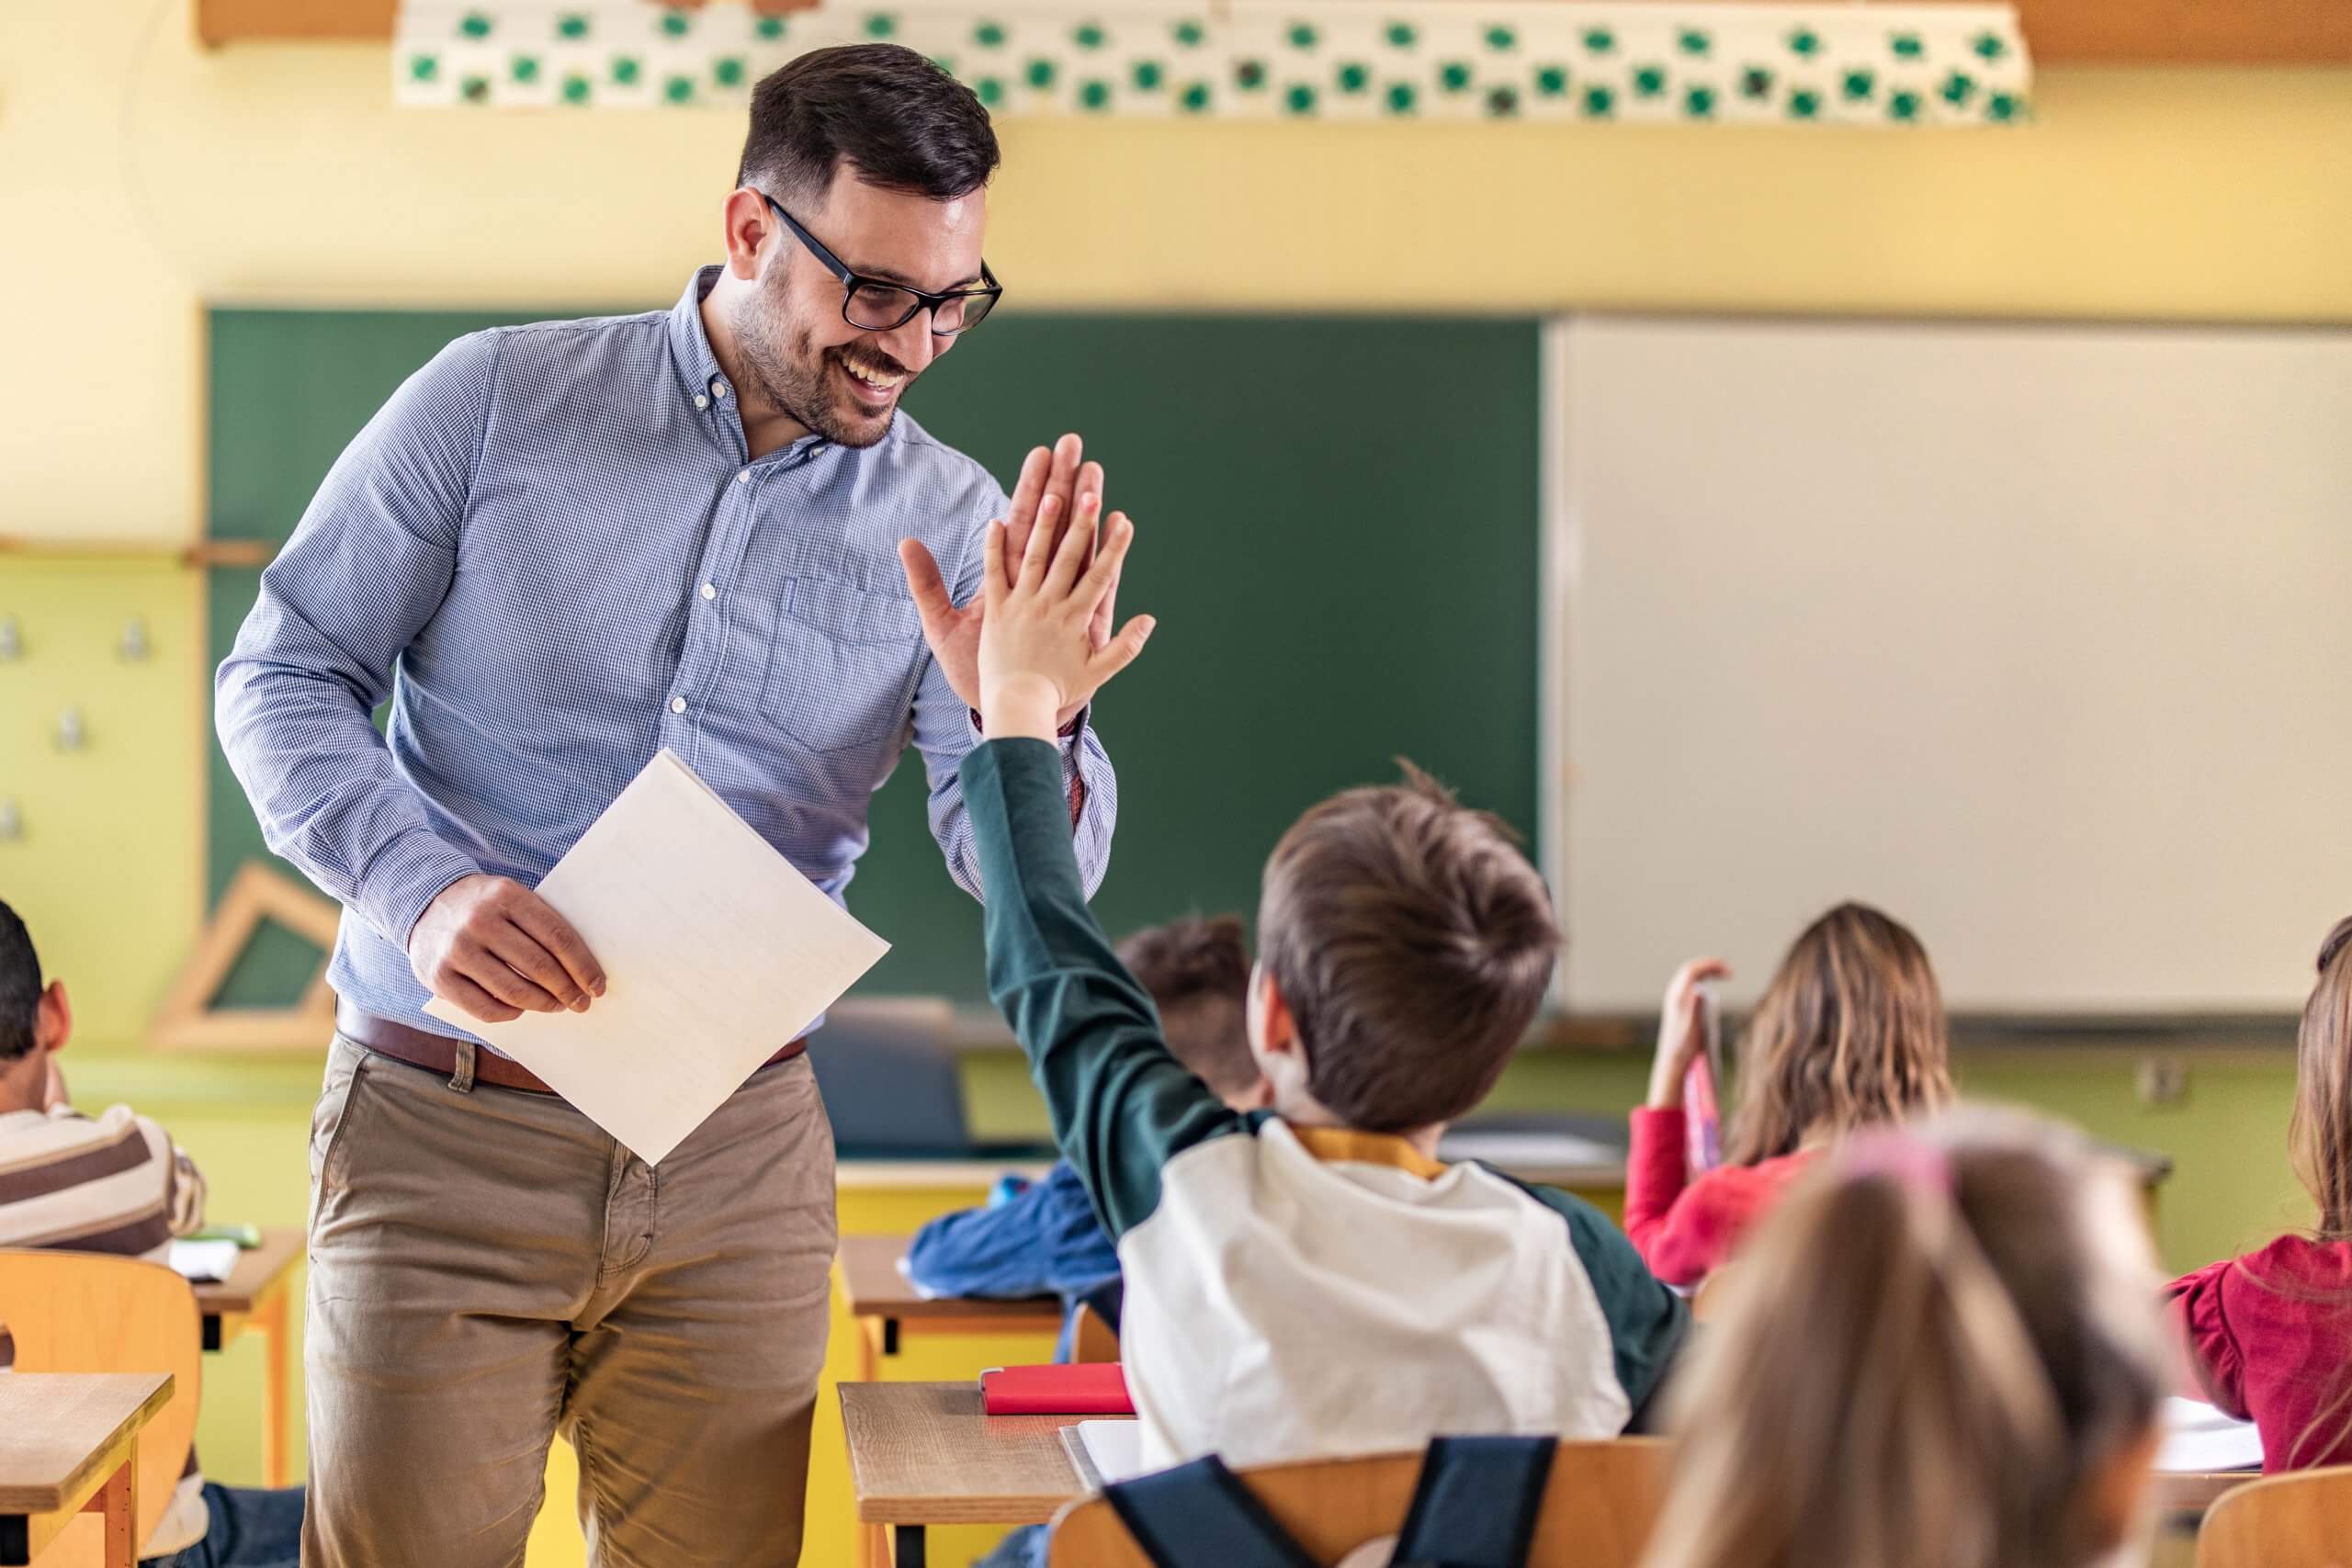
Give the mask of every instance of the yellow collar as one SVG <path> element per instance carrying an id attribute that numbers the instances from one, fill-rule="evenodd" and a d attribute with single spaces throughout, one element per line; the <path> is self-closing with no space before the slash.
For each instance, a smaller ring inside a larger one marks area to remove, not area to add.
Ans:
<path id="1" fill-rule="evenodd" d="M 1425 1156 L 1401 1136 L 1353 1129 L 1306 1126 L 1285 1123 L 1309 1155 L 1325 1163 L 1357 1163 L 1389 1166 L 1427 1179 L 1436 1179 L 1450 1168 Z"/>

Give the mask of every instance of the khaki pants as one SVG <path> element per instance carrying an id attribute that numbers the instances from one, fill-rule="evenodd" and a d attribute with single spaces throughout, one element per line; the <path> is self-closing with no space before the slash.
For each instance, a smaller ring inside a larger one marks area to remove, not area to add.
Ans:
<path id="1" fill-rule="evenodd" d="M 761 1071 L 655 1169 L 645 1167 L 561 1100 L 448 1080 L 336 1038 L 313 1122 L 306 1372 L 311 1469 L 302 1555 L 306 1568 L 505 1568 L 519 1563 L 542 1497 L 549 1438 L 562 1428 L 579 1453 L 579 1514 L 596 1568 L 792 1568 L 799 1555 L 810 1423 L 829 1325 L 829 1270 L 836 1242 L 831 1134 L 807 1056 Z"/>

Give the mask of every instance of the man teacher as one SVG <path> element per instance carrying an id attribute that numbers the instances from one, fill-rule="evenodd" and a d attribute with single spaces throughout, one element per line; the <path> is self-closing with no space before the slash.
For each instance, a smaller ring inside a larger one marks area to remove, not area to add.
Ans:
<path id="1" fill-rule="evenodd" d="M 775 1055 L 657 1168 L 648 1168 L 525 1069 L 422 1012 L 435 993 L 485 1021 L 594 1005 L 607 980 L 574 931 L 530 890 L 661 748 L 674 750 L 768 842 L 838 898 L 868 840 L 867 802 L 911 739 L 927 769 L 931 825 L 955 882 L 980 895 L 956 768 L 978 738 L 976 662 L 985 525 L 1001 516 L 1020 538 L 1100 508 L 1103 477 L 1071 438 L 1029 456 L 1012 495 L 896 410 L 909 382 L 983 321 L 1001 291 L 982 255 L 986 186 L 1000 152 L 974 94 L 909 50 L 868 44 L 804 54 L 758 85 L 736 187 L 723 201 L 725 262 L 698 271 L 670 311 L 500 329 L 456 340 L 406 382 L 339 457 L 276 564 L 218 677 L 218 730 L 270 843 L 345 906 L 330 976 L 341 1007 L 312 1132 L 307 1377 L 311 1483 L 302 1558 L 312 1568 L 502 1568 L 521 1562 L 554 1432 L 574 1441 L 592 1562 L 656 1568 L 795 1563 L 836 1237 L 831 1136 L 794 1020 L 779 1019 Z M 1092 891 L 1115 823 L 1115 779 L 1080 706 L 1061 716 L 1077 850 Z M 387 736 L 369 719 L 389 695 Z"/>

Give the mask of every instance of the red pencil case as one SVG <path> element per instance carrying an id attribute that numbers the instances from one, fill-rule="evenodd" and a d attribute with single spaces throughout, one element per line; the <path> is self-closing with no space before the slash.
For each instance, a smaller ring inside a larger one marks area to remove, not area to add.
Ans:
<path id="1" fill-rule="evenodd" d="M 1119 1362 L 1020 1366 L 986 1370 L 979 1378 L 985 1413 L 992 1416 L 1046 1415 L 1131 1416 L 1136 1413 Z"/>

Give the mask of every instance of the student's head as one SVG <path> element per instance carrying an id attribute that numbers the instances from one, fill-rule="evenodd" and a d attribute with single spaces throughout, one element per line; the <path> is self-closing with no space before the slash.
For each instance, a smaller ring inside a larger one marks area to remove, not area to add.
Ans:
<path id="1" fill-rule="evenodd" d="M 1250 1043 L 1285 1115 L 1311 1120 L 1318 1111 L 1340 1124 L 1374 1132 L 1412 1133 L 1453 1120 L 1483 1100 L 1528 1029 L 1549 983 L 1561 940 L 1546 888 L 1498 818 L 1458 806 L 1446 792 L 1409 767 L 1404 785 L 1349 790 L 1307 811 L 1279 841 L 1265 869 L 1259 919 L 1260 975 L 1250 997 Z"/>
<path id="2" fill-rule="evenodd" d="M 981 285 L 986 184 L 1001 159 L 988 115 L 971 90 L 915 51 L 896 45 L 865 44 L 811 51 L 763 79 L 753 92 L 749 131 L 725 214 L 728 263 L 718 303 L 739 349 L 740 373 L 765 400 L 812 431 L 843 446 L 868 446 L 884 436 L 906 385 L 955 342 L 925 309 L 896 321 L 914 302 L 900 291 L 861 287 L 848 299 L 842 279 L 775 214 L 771 199 L 844 267 L 861 276 L 937 293 Z"/>
<path id="3" fill-rule="evenodd" d="M 1923 946 L 1907 928 L 1874 908 L 1849 901 L 1825 913 L 1796 939 L 1758 1005 L 1738 1057 L 1739 1102 L 1726 1144 L 1726 1158 L 1746 1165 L 1794 1151 L 1808 1137 L 1833 1135 L 1939 1106 L 1951 1098 L 1946 1023 L 1938 984 Z"/>
<path id="4" fill-rule="evenodd" d="M 2305 1009 L 2300 1031 L 2296 1098 L 2290 1127 L 2290 1150 L 2297 1175 L 2317 1203 L 2319 1234 L 2330 1239 L 2352 1240 L 2352 918 L 2346 919 L 2330 931 L 2318 955 L 2318 978 Z"/>
<path id="5" fill-rule="evenodd" d="M 0 901 L 0 1109 L 12 1110 L 39 1105 L 48 1072 L 48 1055 L 62 1047 L 71 1030 L 71 1010 L 62 982 L 44 983 L 38 953 L 24 922 L 7 904 Z"/>
<path id="6" fill-rule="evenodd" d="M 1250 1049 L 1246 1021 L 1250 962 L 1240 916 L 1228 914 L 1208 919 L 1186 918 L 1135 932 L 1119 944 L 1118 957 L 1154 999 L 1169 1045 L 1175 1055 L 1228 1105 L 1238 1110 L 1259 1109 L 1269 1103 L 1270 1089 Z"/>
<path id="7" fill-rule="evenodd" d="M 1962 1113 L 1918 1129 L 1872 1129 L 1849 1141 L 1764 1224 L 1727 1282 L 1727 1300 L 1673 1395 L 1679 1440 L 1673 1487 L 1643 1568 L 2079 1568 L 2116 1554 L 2138 1531 L 2160 1400 L 2175 1377 L 2143 1222 L 2129 1176 L 2060 1128 L 2016 1118 Z"/>

